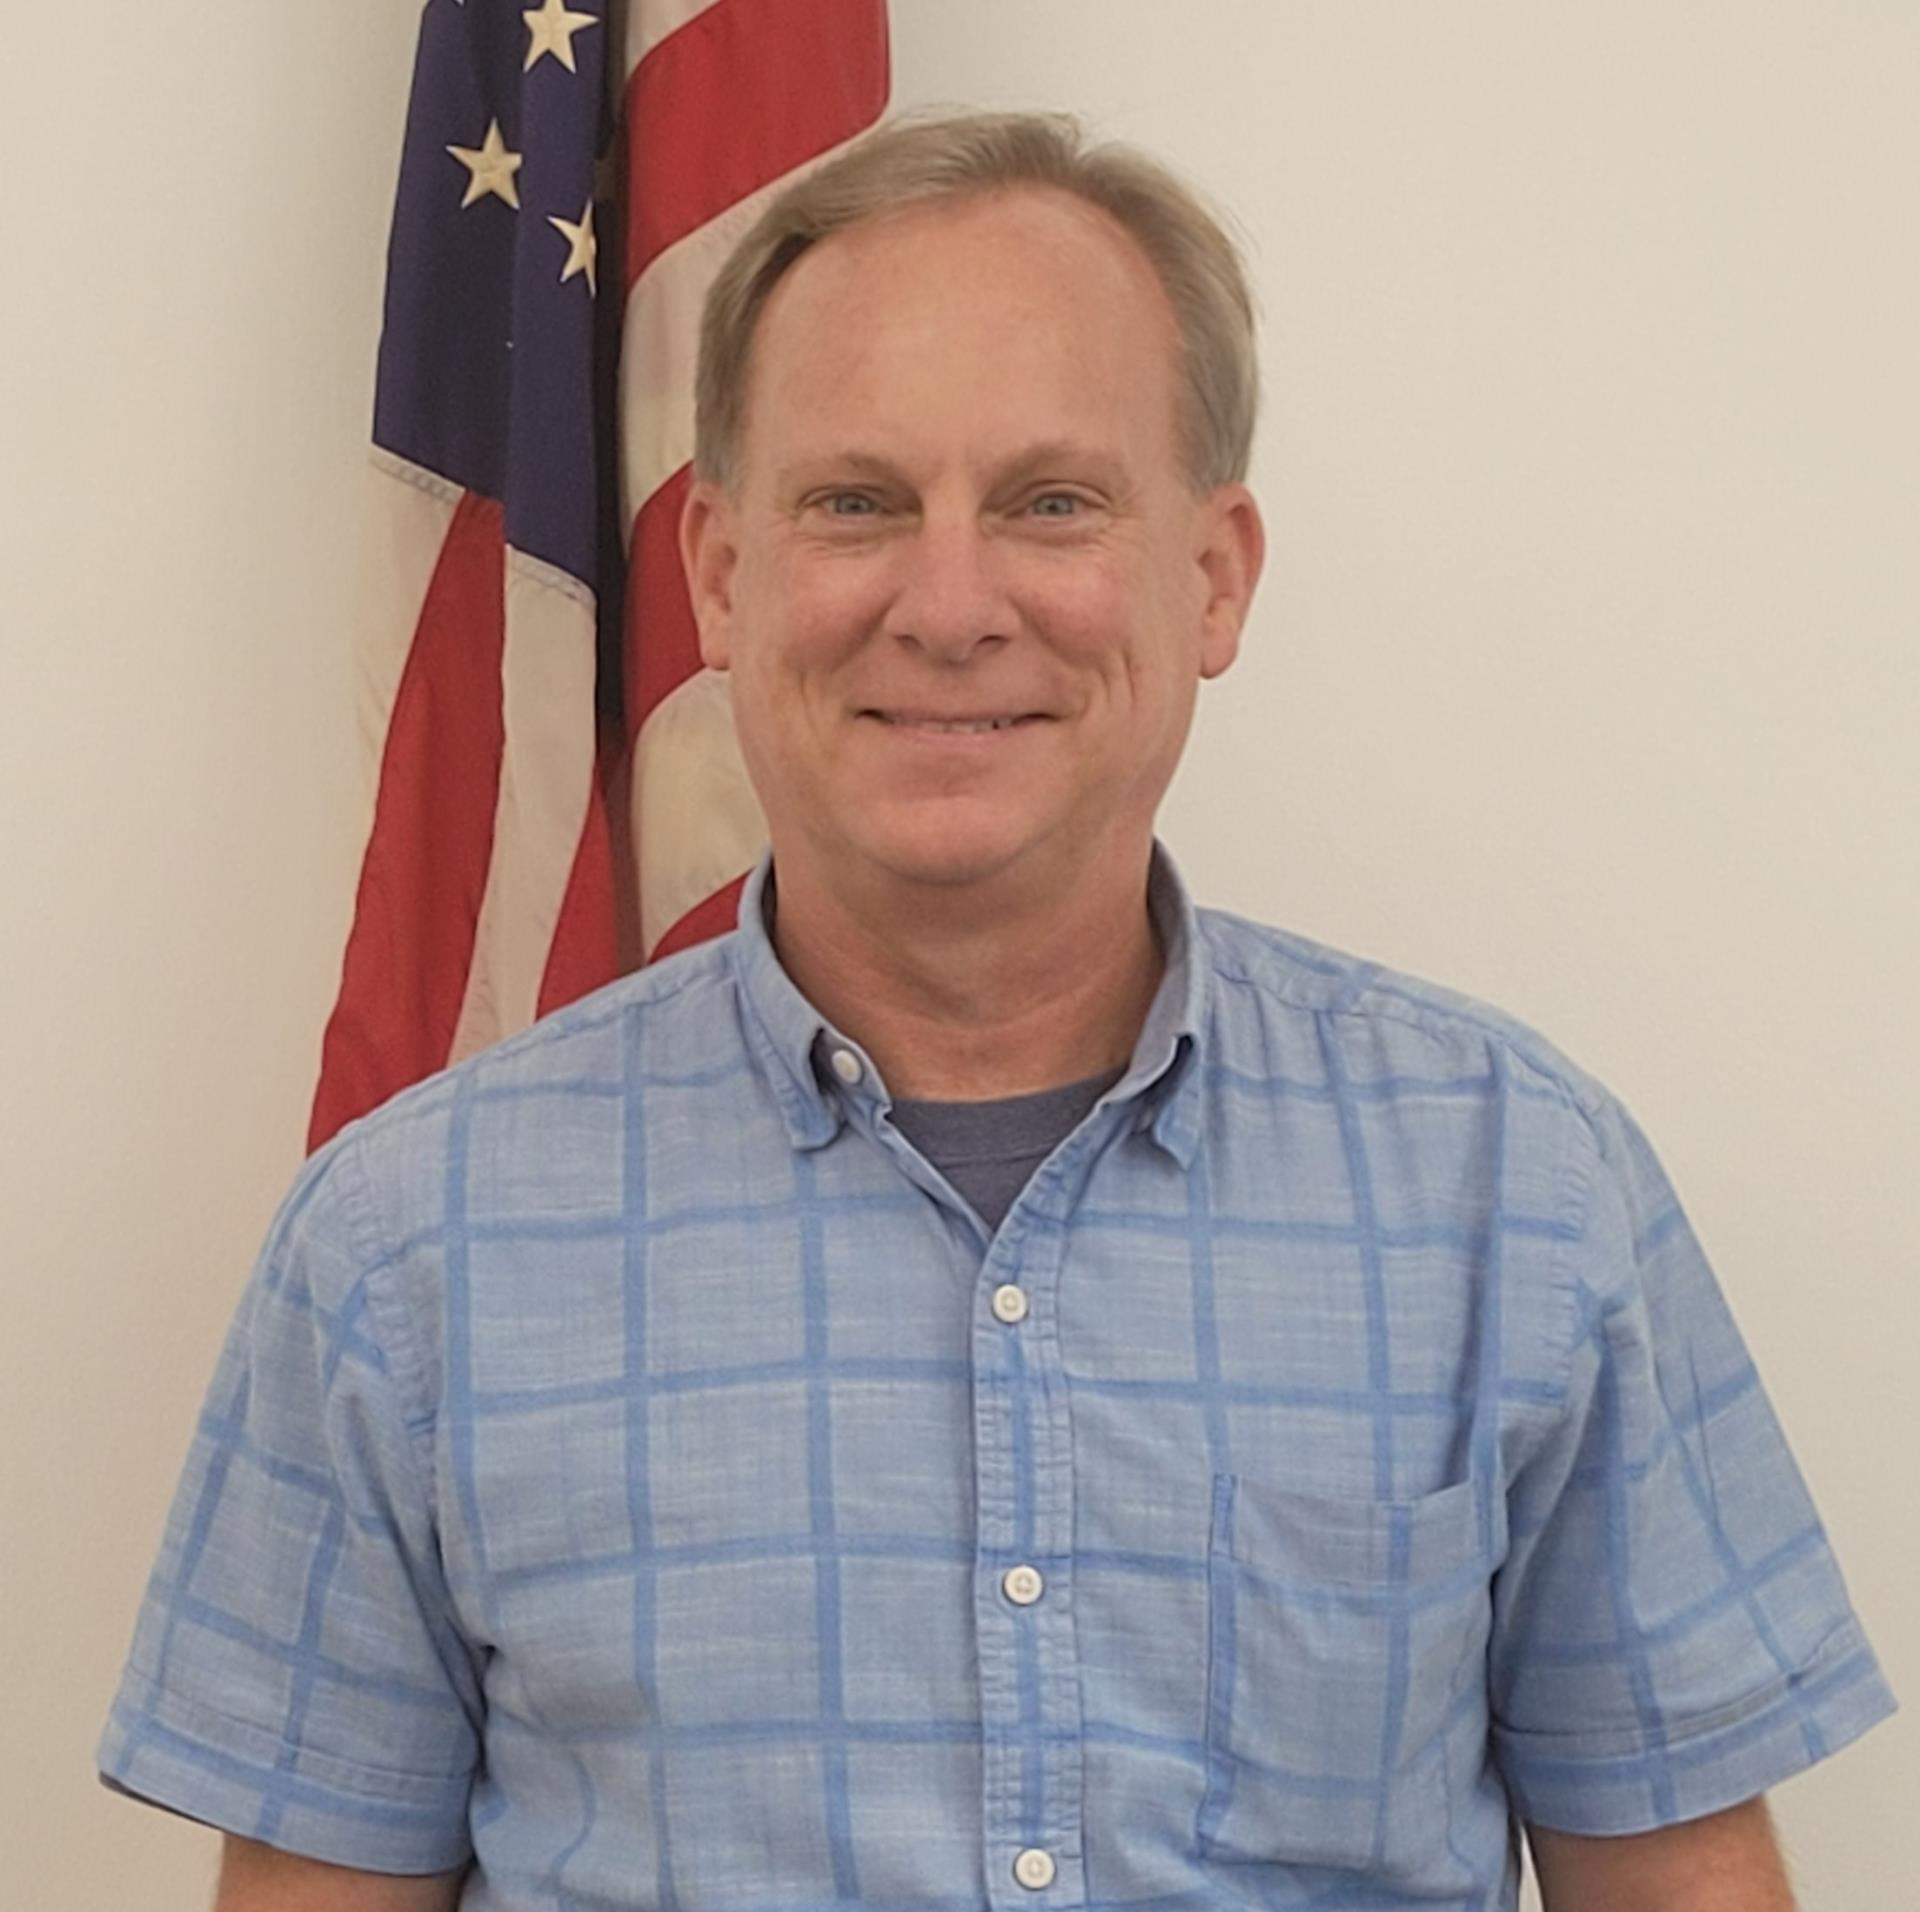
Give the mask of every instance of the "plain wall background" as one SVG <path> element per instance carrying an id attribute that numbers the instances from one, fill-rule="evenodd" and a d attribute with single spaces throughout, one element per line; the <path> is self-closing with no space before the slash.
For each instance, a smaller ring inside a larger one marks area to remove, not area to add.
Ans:
<path id="1" fill-rule="evenodd" d="M 1160 150 L 1232 204 L 1265 300 L 1269 405 L 1256 472 L 1273 550 L 1241 662 L 1209 692 L 1162 825 L 1202 897 L 1475 992 L 1534 1022 L 1612 1086 L 1648 1127 L 1723 1278 L 1906 1713 L 1775 1797 L 1808 1911 L 1905 1912 L 1920 1764 L 1920 1553 L 1915 1540 L 1920 842 L 1920 10 L 1908 0 L 1645 0 L 1577 10 L 1488 2 L 894 0 L 897 99 L 1071 106 Z M 348 623 L 386 229 L 418 6 L 397 0 L 167 10 L 119 3 L 22 12 L 0 67 L 0 411 L 7 443 L 0 531 L 0 1306 L 0 1615 L 11 1668 L 0 1716 L 0 1903 L 44 1911 L 205 1905 L 214 1837 L 100 1791 L 90 1760 L 217 1344 L 271 1212 L 295 1169 L 359 851 Z"/>

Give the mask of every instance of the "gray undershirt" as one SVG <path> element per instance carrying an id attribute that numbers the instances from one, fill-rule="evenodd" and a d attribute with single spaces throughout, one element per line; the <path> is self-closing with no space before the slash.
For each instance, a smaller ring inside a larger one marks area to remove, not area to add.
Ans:
<path id="1" fill-rule="evenodd" d="M 894 1100 L 891 1119 L 904 1137 L 954 1185 L 992 1231 L 996 1229 L 1032 1173 L 1125 1072 L 1124 1066 L 1054 1089 L 989 1101 Z"/>
<path id="2" fill-rule="evenodd" d="M 993 1232 L 1032 1174 L 1126 1070 L 1125 1064 L 1098 1075 L 1046 1091 L 987 1101 L 893 1100 L 891 1117 L 898 1130 L 964 1197 Z M 776 924 L 777 888 L 771 875 L 762 895 L 762 918 L 771 939 Z M 828 1045 L 824 1029 L 815 1040 L 813 1062 L 823 1087 L 829 1085 Z"/>

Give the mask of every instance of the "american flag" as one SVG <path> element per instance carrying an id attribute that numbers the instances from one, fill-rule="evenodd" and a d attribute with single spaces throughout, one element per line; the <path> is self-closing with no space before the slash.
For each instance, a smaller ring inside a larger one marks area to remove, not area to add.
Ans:
<path id="1" fill-rule="evenodd" d="M 764 823 L 738 755 L 724 681 L 701 668 L 675 535 L 693 448 L 693 374 L 700 302 L 727 252 L 778 186 L 873 124 L 887 104 L 886 0 L 425 0 L 400 172 L 378 367 L 358 646 L 358 709 L 373 801 L 340 990 L 325 1036 L 309 1146 L 403 1088 L 635 966 L 731 927 L 742 880 L 764 843 Z"/>

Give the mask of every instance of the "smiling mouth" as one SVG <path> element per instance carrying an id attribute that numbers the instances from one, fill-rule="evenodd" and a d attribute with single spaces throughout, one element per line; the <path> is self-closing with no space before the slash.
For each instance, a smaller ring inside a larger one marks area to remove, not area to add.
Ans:
<path id="1" fill-rule="evenodd" d="M 935 735 L 973 735 L 1007 731 L 1050 720 L 1042 713 L 974 719 L 937 719 L 893 714 L 877 711 L 864 711 L 861 716 L 872 718 L 893 729 Z"/>

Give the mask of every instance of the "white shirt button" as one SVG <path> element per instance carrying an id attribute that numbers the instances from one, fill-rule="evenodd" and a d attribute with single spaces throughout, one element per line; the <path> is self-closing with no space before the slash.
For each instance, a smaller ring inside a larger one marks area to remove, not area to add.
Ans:
<path id="1" fill-rule="evenodd" d="M 992 1311 L 1000 1322 L 1014 1324 L 1024 1320 L 1028 1312 L 1028 1299 L 1023 1289 L 1016 1284 L 1001 1284 L 994 1290 L 991 1301 Z"/>
<path id="2" fill-rule="evenodd" d="M 1016 1605 L 1027 1606 L 1039 1600 L 1044 1590 L 1043 1576 L 1029 1564 L 1010 1568 L 1003 1577 L 1002 1586 L 1006 1597 Z"/>
<path id="3" fill-rule="evenodd" d="M 1055 1862 L 1047 1852 L 1038 1848 L 1024 1849 L 1016 1858 L 1013 1869 L 1016 1880 L 1025 1887 L 1038 1890 L 1047 1887 L 1053 1882 L 1056 1872 Z"/>
<path id="4" fill-rule="evenodd" d="M 850 1050 L 841 1048 L 833 1051 L 831 1057 L 831 1066 L 842 1081 L 849 1085 L 858 1083 L 863 1073 L 862 1061 Z"/>

